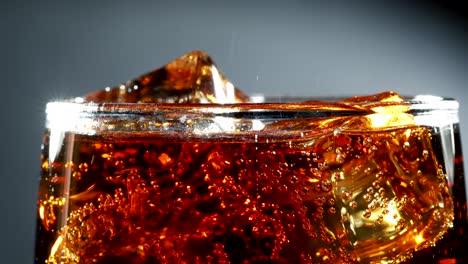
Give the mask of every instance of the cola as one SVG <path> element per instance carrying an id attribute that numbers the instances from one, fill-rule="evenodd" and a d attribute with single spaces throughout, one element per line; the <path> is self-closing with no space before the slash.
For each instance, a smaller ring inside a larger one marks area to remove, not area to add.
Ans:
<path id="1" fill-rule="evenodd" d="M 413 258 L 406 263 L 448 264 L 468 263 L 468 253 L 466 249 L 468 248 L 468 215 L 466 186 L 461 145 L 461 139 L 458 125 L 454 125 L 453 129 L 454 133 L 454 153 L 453 160 L 450 160 L 454 167 L 453 177 L 449 181 L 454 201 L 454 219 L 453 224 L 446 235 L 432 247 L 427 248 L 414 254 Z M 439 154 L 439 159 L 442 160 L 442 146 L 441 137 L 436 134 L 433 138 L 433 147 L 440 150 L 435 152 Z"/>
<path id="2" fill-rule="evenodd" d="M 378 260 L 403 260 L 411 256 L 413 249 L 428 247 L 443 235 L 452 222 L 451 195 L 435 151 L 431 146 L 430 130 L 424 127 L 408 126 L 380 131 L 343 131 L 329 135 L 283 141 L 263 142 L 205 140 L 156 137 L 150 134 L 135 137 L 113 133 L 97 135 L 83 135 L 67 132 L 63 138 L 63 145 L 72 147 L 55 154 L 54 162 L 49 163 L 51 138 L 50 132 L 45 134 L 39 206 L 36 258 L 36 263 L 348 263 L 368 262 Z"/>
<path id="3" fill-rule="evenodd" d="M 427 96 L 404 98 L 391 91 L 368 96 L 356 96 L 339 101 L 293 100 L 270 98 L 262 103 L 255 103 L 225 78 L 212 59 L 205 52 L 193 51 L 151 72 L 117 86 L 93 92 L 79 99 L 48 103 L 46 126 L 41 156 L 42 166 L 38 202 L 35 263 L 223 263 L 227 264 L 278 263 L 464 263 L 467 259 L 467 220 L 466 195 L 458 128 L 457 103 L 453 100 Z"/>

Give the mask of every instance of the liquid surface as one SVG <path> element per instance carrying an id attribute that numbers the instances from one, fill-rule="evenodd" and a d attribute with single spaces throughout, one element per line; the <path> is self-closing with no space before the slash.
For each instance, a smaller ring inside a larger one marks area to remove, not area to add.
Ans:
<path id="1" fill-rule="evenodd" d="M 61 152 L 53 162 L 49 163 L 47 150 L 43 153 L 43 168 L 39 202 L 38 263 L 358 263 L 405 260 L 416 249 L 427 247 L 436 241 L 450 225 L 453 216 L 451 196 L 446 181 L 431 145 L 431 135 L 426 127 L 407 126 L 383 131 L 345 131 L 321 137 L 274 143 L 204 142 L 171 142 L 167 139 L 148 138 L 144 139 L 120 138 L 116 135 L 85 136 L 68 133 L 64 139 L 64 144 L 73 146 L 70 150 Z M 45 135 L 44 150 L 48 149 L 49 135 Z"/>

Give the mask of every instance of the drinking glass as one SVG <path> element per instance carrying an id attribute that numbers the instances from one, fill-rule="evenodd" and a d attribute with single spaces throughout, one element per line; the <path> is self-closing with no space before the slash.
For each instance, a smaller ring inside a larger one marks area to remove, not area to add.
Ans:
<path id="1" fill-rule="evenodd" d="M 467 213 L 466 196 L 458 119 L 458 104 L 455 100 L 433 96 L 406 97 L 402 102 L 328 99 L 298 98 L 266 98 L 257 96 L 251 98 L 252 103 L 230 104 L 83 103 L 78 100 L 52 102 L 47 105 L 46 129 L 42 147 L 41 177 L 39 190 L 35 263 L 380 263 L 407 262 L 422 263 L 468 263 Z"/>

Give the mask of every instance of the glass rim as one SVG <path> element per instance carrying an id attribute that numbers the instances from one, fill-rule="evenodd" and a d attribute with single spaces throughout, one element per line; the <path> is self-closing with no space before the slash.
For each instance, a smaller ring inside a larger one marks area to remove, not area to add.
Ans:
<path id="1" fill-rule="evenodd" d="M 215 137 L 240 138 L 257 131 L 263 131 L 265 127 L 275 123 L 281 126 L 265 133 L 271 137 L 294 137 L 298 133 L 318 133 L 323 128 L 315 127 L 315 121 L 324 120 L 341 120 L 358 117 L 364 117 L 372 123 L 368 128 L 392 129 L 396 127 L 414 124 L 441 127 L 458 123 L 458 102 L 453 99 L 428 95 L 424 96 L 405 97 L 402 102 L 386 102 L 378 101 L 370 103 L 366 102 L 337 102 L 330 98 L 326 101 L 316 101 L 325 97 L 300 97 L 300 102 L 294 101 L 299 97 L 273 97 L 284 102 L 271 102 L 231 104 L 179 104 L 157 103 L 104 103 L 82 102 L 78 100 L 61 101 L 48 103 L 46 109 L 46 128 L 52 131 L 71 131 L 82 134 L 92 134 L 114 132 L 135 135 L 148 132 L 152 135 L 160 134 L 167 137 L 169 132 L 177 136 L 207 138 Z M 311 127 L 310 129 L 302 126 L 304 124 Z"/>
<path id="2" fill-rule="evenodd" d="M 256 94 L 250 96 L 251 101 L 244 103 L 230 103 L 226 104 L 204 103 L 185 103 L 181 104 L 175 103 L 139 103 L 117 102 L 84 102 L 82 98 L 78 97 L 70 100 L 58 100 L 47 103 L 46 108 L 47 114 L 64 109 L 75 112 L 86 113 L 118 113 L 122 114 L 126 113 L 133 114 L 139 113 L 144 114 L 150 114 L 159 111 L 165 111 L 169 110 L 186 111 L 192 113 L 200 112 L 221 113 L 251 111 L 303 111 L 326 112 L 348 112 L 351 114 L 363 113 L 368 111 L 359 108 L 359 106 L 370 105 L 366 102 L 345 102 L 341 101 L 351 97 L 343 96 L 319 96 L 315 97 L 309 96 L 267 96 Z M 403 112 L 419 112 L 439 110 L 442 111 L 458 111 L 459 107 L 458 101 L 453 98 L 430 95 L 418 95 L 414 96 L 403 96 L 403 101 L 399 102 L 372 102 L 376 107 L 395 106 L 407 106 L 408 108 Z"/>

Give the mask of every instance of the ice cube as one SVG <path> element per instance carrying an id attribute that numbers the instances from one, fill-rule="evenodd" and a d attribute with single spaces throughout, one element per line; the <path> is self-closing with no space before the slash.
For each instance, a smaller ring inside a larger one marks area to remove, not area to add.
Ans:
<path id="1" fill-rule="evenodd" d="M 84 102 L 108 102 L 131 103 L 209 103 L 224 104 L 248 102 L 248 97 L 235 87 L 228 79 L 224 77 L 212 58 L 202 51 L 193 51 L 180 57 L 158 69 L 113 88 L 108 88 L 88 94 L 84 98 Z"/>
<path id="2" fill-rule="evenodd" d="M 270 123 L 266 122 L 262 131 L 279 137 L 283 134 L 288 133 L 301 133 L 301 137 L 312 138 L 316 138 L 319 136 L 327 136 L 345 130 L 364 131 L 402 126 L 415 125 L 415 121 L 413 116 L 410 112 L 410 105 L 404 101 L 403 97 L 392 91 L 384 92 L 367 96 L 355 96 L 339 101 L 332 102 L 314 101 L 306 101 L 302 103 L 287 105 L 281 110 L 292 111 L 296 111 L 294 118 L 289 118 L 284 113 L 282 118 Z"/>
<path id="3" fill-rule="evenodd" d="M 341 102 L 355 103 L 359 103 L 367 105 L 371 105 L 375 103 L 390 102 L 403 102 L 404 100 L 401 96 L 393 91 L 386 91 L 381 93 L 365 96 L 354 96 L 346 99 Z"/>
<path id="4" fill-rule="evenodd" d="M 363 109 L 365 111 L 369 111 L 369 114 L 362 116 L 356 116 L 352 121 L 345 125 L 347 129 L 356 129 L 360 130 L 401 126 L 414 125 L 415 121 L 413 116 L 410 112 L 410 105 L 404 101 L 404 98 L 392 91 L 387 91 L 382 93 L 366 96 L 356 96 L 343 100 L 342 103 Z"/>

